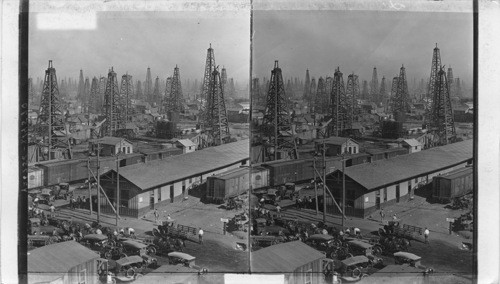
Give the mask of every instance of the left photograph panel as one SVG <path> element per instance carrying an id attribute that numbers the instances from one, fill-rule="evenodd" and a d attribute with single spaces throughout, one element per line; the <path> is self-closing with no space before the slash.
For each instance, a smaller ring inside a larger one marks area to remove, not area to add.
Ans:
<path id="1" fill-rule="evenodd" d="M 249 178 L 249 130 L 250 6 L 234 5 L 229 8 L 211 7 L 186 9 L 182 8 L 145 11 L 121 9 L 80 13 L 70 9 L 66 12 L 30 11 L 29 18 L 28 95 L 29 107 L 28 140 L 28 211 L 26 223 L 28 283 L 189 283 L 222 282 L 225 272 L 248 272 L 248 192 L 251 182 Z"/>

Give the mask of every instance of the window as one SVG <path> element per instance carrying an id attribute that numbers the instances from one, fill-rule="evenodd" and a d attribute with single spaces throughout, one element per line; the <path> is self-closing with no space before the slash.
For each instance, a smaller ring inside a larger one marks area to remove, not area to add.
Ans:
<path id="1" fill-rule="evenodd" d="M 86 284 L 86 270 L 84 269 L 82 270 L 78 273 L 78 284 Z"/>
<path id="2" fill-rule="evenodd" d="M 312 269 L 308 269 L 310 270 L 306 271 L 305 278 L 305 282 L 303 283 L 308 284 L 312 284 Z"/>

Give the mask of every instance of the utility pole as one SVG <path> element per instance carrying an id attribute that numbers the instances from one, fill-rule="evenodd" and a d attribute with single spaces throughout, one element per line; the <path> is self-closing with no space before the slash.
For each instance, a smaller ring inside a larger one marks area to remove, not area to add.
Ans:
<path id="1" fill-rule="evenodd" d="M 91 182 L 90 165 L 90 156 L 89 154 L 87 162 L 88 176 L 88 182 L 89 200 L 89 215 L 92 215 L 92 189 Z"/>
<path id="2" fill-rule="evenodd" d="M 119 212 L 119 206 L 120 208 L 119 201 L 120 184 L 119 173 L 119 159 L 117 155 L 116 160 L 117 178 L 117 182 L 116 199 L 116 226 L 118 226 Z"/>
<path id="3" fill-rule="evenodd" d="M 98 143 L 97 158 L 97 221 L 99 224 L 100 220 L 100 179 L 100 153 L 101 147 L 100 143 Z"/>
<path id="4" fill-rule="evenodd" d="M 326 153 L 325 144 L 323 139 L 323 143 L 322 145 L 323 149 L 322 153 L 323 163 L 323 223 L 327 224 L 326 223 L 326 158 L 325 160 Z"/>
<path id="5" fill-rule="evenodd" d="M 344 228 L 344 219 L 346 219 L 345 214 L 345 197 L 346 193 L 345 184 L 345 148 L 342 154 L 342 192 L 343 190 L 342 197 L 342 212 L 343 216 L 342 221 L 342 228 Z M 349 140 L 349 139 L 350 138 L 346 138 L 346 148 Z"/>

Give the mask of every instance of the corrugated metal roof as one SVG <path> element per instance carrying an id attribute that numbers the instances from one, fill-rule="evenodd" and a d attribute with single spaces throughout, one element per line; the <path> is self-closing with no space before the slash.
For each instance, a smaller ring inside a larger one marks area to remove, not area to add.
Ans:
<path id="1" fill-rule="evenodd" d="M 303 266 L 316 260 L 326 258 L 323 254 L 300 241 L 294 241 L 271 246 L 256 251 L 251 254 L 251 270 L 253 273 L 266 272 L 273 272 L 290 273 Z"/>
<path id="2" fill-rule="evenodd" d="M 468 140 L 451 144 L 445 146 L 437 147 L 411 154 L 402 155 L 389 159 L 376 161 L 346 168 L 345 173 L 349 177 L 367 189 L 373 189 L 397 182 L 397 181 L 404 180 L 425 174 L 434 172 L 466 161 L 472 159 L 473 155 L 472 140 Z"/>
<path id="3" fill-rule="evenodd" d="M 28 273 L 42 273 L 53 276 L 53 280 L 68 272 L 72 268 L 91 260 L 99 258 L 99 255 L 93 251 L 74 241 L 67 241 L 65 242 L 57 243 L 41 247 L 28 252 Z"/>
<path id="4" fill-rule="evenodd" d="M 144 163 L 127 166 L 120 168 L 120 175 L 143 190 L 156 187 L 176 181 L 205 173 L 237 163 L 244 160 L 249 159 L 249 140 L 242 140 L 185 154 L 173 156 L 160 160 L 156 160 Z"/>

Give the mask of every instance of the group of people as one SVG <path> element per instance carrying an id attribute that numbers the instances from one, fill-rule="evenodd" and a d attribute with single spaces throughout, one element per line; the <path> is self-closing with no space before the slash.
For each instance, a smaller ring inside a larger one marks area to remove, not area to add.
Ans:
<path id="1" fill-rule="evenodd" d="M 90 207 L 90 198 L 86 198 L 85 196 L 79 196 L 75 198 L 73 195 L 70 195 L 69 198 L 69 203 L 70 209 L 74 210 L 75 209 L 89 209 Z M 97 205 L 97 200 L 94 200 L 95 208 Z"/>
<path id="2" fill-rule="evenodd" d="M 307 196 L 302 197 L 298 196 L 295 200 L 296 209 L 300 210 L 301 209 L 303 208 L 308 209 L 314 209 L 315 207 L 315 197 L 314 199 L 310 196 L 305 197 Z"/>

